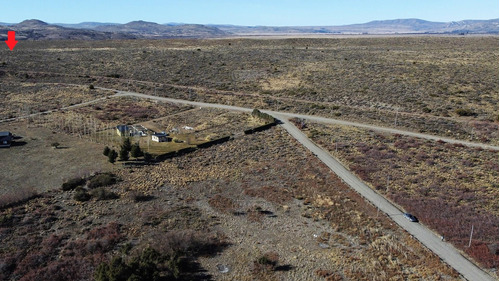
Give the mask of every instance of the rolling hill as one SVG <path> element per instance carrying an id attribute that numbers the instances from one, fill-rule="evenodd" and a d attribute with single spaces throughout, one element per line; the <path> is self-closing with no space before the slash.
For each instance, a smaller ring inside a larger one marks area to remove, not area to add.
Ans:
<path id="1" fill-rule="evenodd" d="M 163 25 L 151 22 L 141 21 L 134 21 L 126 24 L 118 25 L 115 24 L 111 25 L 103 25 L 95 27 L 95 30 L 108 32 L 132 34 L 139 37 L 150 38 L 169 38 L 188 37 L 192 38 L 219 37 L 226 36 L 229 34 L 215 27 L 211 27 L 202 25 L 191 24 L 187 24 L 171 26 Z"/>

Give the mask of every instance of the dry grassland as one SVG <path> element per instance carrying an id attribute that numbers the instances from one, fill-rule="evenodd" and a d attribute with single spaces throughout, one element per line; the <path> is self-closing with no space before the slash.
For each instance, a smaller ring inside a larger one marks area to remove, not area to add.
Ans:
<path id="1" fill-rule="evenodd" d="M 98 264 L 129 249 L 131 256 L 138 255 L 148 246 L 167 254 L 177 242 L 189 249 L 190 245 L 200 245 L 204 251 L 184 252 L 183 257 L 197 271 L 181 272 L 181 278 L 203 280 L 281 280 L 377 280 L 434 279 L 459 280 L 457 273 L 443 263 L 435 256 L 352 191 L 331 172 L 280 128 L 273 129 L 247 136 L 148 167 L 119 169 L 115 172 L 120 180 L 106 189 L 117 193 L 120 198 L 103 201 L 93 197 L 88 202 L 78 203 L 73 198 L 76 191 L 56 191 L 0 212 L 0 220 L 4 249 L 0 254 L 6 265 L 0 273 L 5 280 L 19 279 L 23 281 L 38 275 L 47 278 L 64 278 L 71 275 L 73 280 L 86 280 L 92 275 Z M 222 274 L 218 269 L 224 264 L 230 271 Z M 164 267 L 160 274 L 168 274 L 169 270 Z"/>
<path id="2" fill-rule="evenodd" d="M 498 166 L 498 152 L 431 141 L 426 141 L 406 136 L 382 134 L 367 130 L 344 126 L 307 123 L 304 130 L 313 140 L 328 150 L 351 170 L 378 192 L 391 199 L 442 235 L 457 247 L 463 250 L 487 267 L 498 268 L 498 185 L 499 181 Z M 468 247 L 472 224 L 475 228 L 472 247 Z"/>
<path id="3" fill-rule="evenodd" d="M 208 40 L 109 41 L 103 42 L 27 42 L 13 54 L 5 57 L 1 70 L 4 76 L 12 76 L 27 82 L 46 81 L 101 85 L 187 99 L 207 101 L 307 113 L 390 126 L 396 126 L 413 130 L 481 142 L 498 143 L 498 36 L 485 37 L 411 37 L 261 40 L 242 39 Z M 56 48 L 62 52 L 47 51 Z"/>

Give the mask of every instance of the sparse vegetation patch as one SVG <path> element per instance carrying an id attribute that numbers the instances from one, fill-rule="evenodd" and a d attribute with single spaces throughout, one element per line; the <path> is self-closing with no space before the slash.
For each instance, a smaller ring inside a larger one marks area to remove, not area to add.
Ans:
<path id="1" fill-rule="evenodd" d="M 496 249 L 498 244 L 498 201 L 498 152 L 466 147 L 462 145 L 431 141 L 398 135 L 389 135 L 377 133 L 368 130 L 344 126 L 308 123 L 304 130 L 313 140 L 328 150 L 337 157 L 356 174 L 375 189 L 418 217 L 420 221 L 433 228 L 447 240 L 474 257 L 486 267 L 498 268 L 498 252 L 484 250 L 487 248 Z M 472 247 L 468 247 L 472 224 L 475 228 Z"/>

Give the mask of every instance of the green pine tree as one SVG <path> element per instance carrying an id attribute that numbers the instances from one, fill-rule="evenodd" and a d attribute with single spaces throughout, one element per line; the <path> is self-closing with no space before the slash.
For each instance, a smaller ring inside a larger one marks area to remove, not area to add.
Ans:
<path id="1" fill-rule="evenodd" d="M 121 146 L 122 150 L 124 150 L 128 152 L 130 152 L 132 148 L 132 143 L 131 145 L 130 137 L 129 139 L 128 137 L 123 140 L 123 144 Z"/>
<path id="2" fill-rule="evenodd" d="M 133 143 L 130 153 L 131 157 L 137 158 L 143 156 L 143 153 L 138 143 L 134 144 Z"/>
<path id="3" fill-rule="evenodd" d="M 150 153 L 146 152 L 144 154 L 144 161 L 147 162 L 151 162 L 153 159 L 153 157 Z"/>
<path id="4" fill-rule="evenodd" d="M 108 154 L 108 159 L 110 163 L 115 163 L 116 161 L 116 159 L 118 156 L 117 152 L 115 150 L 111 150 Z"/>
<path id="5" fill-rule="evenodd" d="M 108 156 L 111 151 L 109 147 L 107 146 L 106 146 L 103 151 L 103 155 Z"/>
<path id="6" fill-rule="evenodd" d="M 127 150 L 123 147 L 122 147 L 119 153 L 119 160 L 121 161 L 125 161 L 129 160 L 129 151 Z"/>

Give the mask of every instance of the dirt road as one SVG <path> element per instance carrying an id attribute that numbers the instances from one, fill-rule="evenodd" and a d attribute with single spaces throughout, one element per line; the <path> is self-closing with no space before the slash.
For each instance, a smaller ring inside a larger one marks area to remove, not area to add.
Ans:
<path id="1" fill-rule="evenodd" d="M 286 119 L 296 117 L 322 123 L 343 125 L 359 127 L 381 132 L 404 135 L 419 138 L 438 141 L 439 140 L 451 143 L 461 144 L 465 146 L 474 147 L 478 147 L 490 150 L 499 150 L 499 147 L 491 145 L 464 141 L 438 136 L 390 128 L 373 125 L 328 118 L 317 116 L 307 115 L 292 113 L 264 110 L 262 111 L 274 116 L 281 116 L 277 119 Z M 235 106 L 200 102 L 191 101 L 168 98 L 123 91 L 114 91 L 118 94 L 114 96 L 133 96 L 158 100 L 176 103 L 189 104 L 198 107 L 209 107 L 229 110 L 246 112 L 250 112 L 254 109 Z M 112 90 L 114 89 L 98 88 L 105 90 Z"/>
<path id="2" fill-rule="evenodd" d="M 330 124 L 344 125 L 358 127 L 386 133 L 405 135 L 408 136 L 425 139 L 438 141 L 439 140 L 450 143 L 459 144 L 471 147 L 479 147 L 484 149 L 493 150 L 499 150 L 499 147 L 480 143 L 469 142 L 460 140 L 427 134 L 419 133 L 397 129 L 366 124 L 346 121 L 323 117 L 317 116 L 298 114 L 292 113 L 287 113 L 271 111 L 264 111 L 272 115 L 276 115 L 277 114 L 286 118 L 291 118 L 296 117 L 316 122 Z"/>
<path id="3" fill-rule="evenodd" d="M 429 229 L 422 224 L 411 222 L 403 216 L 403 211 L 398 209 L 381 195 L 376 192 L 365 184 L 348 170 L 327 152 L 317 146 L 303 133 L 296 127 L 287 120 L 285 116 L 277 114 L 276 117 L 283 121 L 282 126 L 296 139 L 314 154 L 351 187 L 386 214 L 395 222 L 407 231 L 428 248 L 435 253 L 447 263 L 454 268 L 468 280 L 495 280 L 481 269 L 460 254 L 453 246 L 446 242 L 441 241 L 441 239 Z"/>

